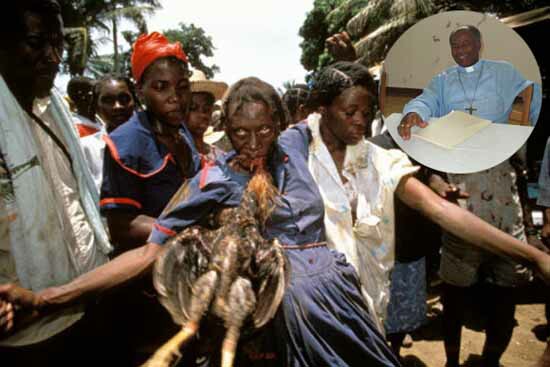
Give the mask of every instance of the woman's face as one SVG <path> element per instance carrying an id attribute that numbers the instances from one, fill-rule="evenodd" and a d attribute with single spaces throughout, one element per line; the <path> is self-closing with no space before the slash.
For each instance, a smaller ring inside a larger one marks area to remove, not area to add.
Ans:
<path id="1" fill-rule="evenodd" d="M 186 122 L 188 128 L 193 136 L 201 137 L 204 133 L 210 124 L 210 121 L 212 114 L 214 102 L 214 97 L 208 93 L 192 93 L 191 101 L 188 118 Z"/>
<path id="2" fill-rule="evenodd" d="M 251 170 L 254 162 L 260 160 L 266 160 L 270 153 L 279 134 L 278 125 L 272 118 L 272 112 L 268 106 L 263 102 L 246 102 L 230 117 L 227 123 L 226 131 L 239 157 L 239 164 L 247 170 Z"/>
<path id="3" fill-rule="evenodd" d="M 127 121 L 131 116 L 134 110 L 135 105 L 134 100 L 126 82 L 119 80 L 108 80 L 100 86 L 98 93 L 96 108 L 96 112 L 107 125 L 107 130 L 110 131 Z"/>
<path id="4" fill-rule="evenodd" d="M 144 75 L 143 79 L 138 87 L 138 93 L 146 106 L 148 111 L 157 119 L 162 122 L 174 126 L 179 126 L 184 119 L 191 96 L 188 69 L 181 64 L 172 62 L 166 62 L 162 61 L 151 64 Z"/>
<path id="5" fill-rule="evenodd" d="M 359 86 L 355 86 L 346 89 L 332 101 L 330 105 L 322 109 L 324 117 L 323 122 L 330 131 L 332 136 L 340 143 L 347 145 L 355 145 L 364 137 L 371 124 L 374 117 L 374 97 L 369 93 L 365 87 Z"/>

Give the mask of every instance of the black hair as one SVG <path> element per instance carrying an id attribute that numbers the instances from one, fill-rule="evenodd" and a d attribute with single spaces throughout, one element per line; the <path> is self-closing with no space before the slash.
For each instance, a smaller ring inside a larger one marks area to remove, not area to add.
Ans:
<path id="1" fill-rule="evenodd" d="M 9 0 L 2 2 L 3 9 L 0 13 L 0 48 L 8 49 L 14 46 L 22 37 L 25 31 L 24 14 L 28 12 L 35 13 L 41 15 L 53 17 L 57 17 L 61 15 L 61 8 L 57 0 Z"/>
<path id="2" fill-rule="evenodd" d="M 297 84 L 289 89 L 283 94 L 282 99 L 292 117 L 295 115 L 300 105 L 302 105 L 306 107 L 310 107 L 310 102 L 311 93 L 307 85 L 303 84 Z"/>
<path id="3" fill-rule="evenodd" d="M 472 25 L 464 25 L 452 31 L 449 36 L 449 43 L 451 43 L 453 37 L 458 33 L 462 31 L 467 31 L 479 42 L 481 42 L 481 37 L 482 39 L 481 33 L 478 28 Z"/>
<path id="4" fill-rule="evenodd" d="M 78 92 L 82 90 L 88 90 L 93 91 L 95 80 L 87 77 L 81 76 L 76 76 L 69 81 L 67 85 L 67 93 L 72 100 L 76 103 L 78 98 Z"/>
<path id="5" fill-rule="evenodd" d="M 367 89 L 368 93 L 372 95 L 374 103 L 372 108 L 376 109 L 378 102 L 378 93 L 377 86 L 367 67 L 361 64 L 352 62 L 342 61 L 330 65 L 321 70 L 316 79 L 314 85 L 313 97 L 315 106 L 327 106 L 331 104 L 335 98 L 341 94 L 346 89 L 356 86 L 361 86 Z"/>
<path id="6" fill-rule="evenodd" d="M 91 107 L 94 115 L 95 115 L 98 101 L 101 89 L 105 84 L 111 81 L 118 81 L 123 82 L 126 84 L 136 106 L 139 107 L 139 101 L 136 94 L 135 86 L 130 78 L 121 74 L 115 73 L 104 74 L 100 79 L 99 78 L 96 82 L 93 89 L 93 98 Z"/>
<path id="7" fill-rule="evenodd" d="M 223 102 L 223 122 L 227 127 L 227 122 L 245 103 L 254 102 L 262 102 L 266 104 L 272 113 L 272 120 L 278 124 L 279 131 L 283 131 L 288 125 L 290 120 L 288 111 L 282 101 L 276 90 L 269 84 L 255 77 L 249 77 L 240 80 L 231 86 L 227 92 Z"/>
<path id="8" fill-rule="evenodd" d="M 153 66 L 159 64 L 165 63 L 167 64 L 178 65 L 184 68 L 188 75 L 188 76 L 192 75 L 189 69 L 188 63 L 174 56 L 168 56 L 164 57 L 160 57 L 147 66 L 143 72 L 140 80 L 136 81 L 138 83 L 142 83 L 148 76 Z"/>

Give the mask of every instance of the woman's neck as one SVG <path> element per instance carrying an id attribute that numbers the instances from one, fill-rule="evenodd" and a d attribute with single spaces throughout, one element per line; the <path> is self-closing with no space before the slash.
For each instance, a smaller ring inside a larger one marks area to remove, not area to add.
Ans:
<path id="1" fill-rule="evenodd" d="M 337 152 L 346 152 L 346 144 L 338 139 L 334 134 L 327 126 L 322 120 L 320 126 L 320 134 L 323 141 L 330 153 Z"/>
<path id="2" fill-rule="evenodd" d="M 199 153 L 205 155 L 209 154 L 210 150 L 209 146 L 203 140 L 203 134 L 199 135 L 192 134 L 194 142 L 196 148 Z"/>

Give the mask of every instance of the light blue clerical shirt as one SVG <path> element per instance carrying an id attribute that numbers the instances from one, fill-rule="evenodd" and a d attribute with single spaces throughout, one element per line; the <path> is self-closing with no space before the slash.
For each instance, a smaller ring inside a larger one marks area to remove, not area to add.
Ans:
<path id="1" fill-rule="evenodd" d="M 470 108 L 473 115 L 499 123 L 507 123 L 515 97 L 529 85 L 535 85 L 531 103 L 529 120 L 532 126 L 536 123 L 540 111 L 542 95 L 540 85 L 525 79 L 509 62 L 499 61 L 481 60 L 469 67 L 455 66 L 451 67 L 434 77 L 422 94 L 405 105 L 403 113 L 417 112 L 425 122 L 432 117 L 441 117 L 454 110 L 460 110 L 470 114 Z"/>

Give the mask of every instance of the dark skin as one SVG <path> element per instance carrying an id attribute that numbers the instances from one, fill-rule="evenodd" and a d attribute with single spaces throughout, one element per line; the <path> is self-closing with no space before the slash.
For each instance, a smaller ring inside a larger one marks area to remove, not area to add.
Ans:
<path id="1" fill-rule="evenodd" d="M 13 284 L 0 285 L 0 333 L 14 328 L 13 319 L 15 312 L 26 309 L 40 315 L 52 310 L 59 309 L 78 301 L 115 287 L 130 280 L 150 272 L 154 262 L 163 251 L 163 247 L 152 242 L 126 252 L 111 261 L 63 285 L 52 287 L 36 293 Z M 550 257 L 530 246 L 525 246 L 522 242 L 495 229 L 466 211 L 446 202 L 413 178 L 406 178 L 400 183 L 396 193 L 408 205 L 420 211 L 436 223 L 455 234 L 462 234 L 466 240 L 482 248 L 536 264 L 546 280 L 550 280 Z M 233 169 L 250 172 L 255 160 L 268 158 L 279 134 L 279 123 L 273 120 L 272 111 L 263 101 L 245 103 L 236 111 L 232 111 L 231 106 L 226 131 L 239 155 L 229 163 Z M 356 130 L 355 126 L 350 134 L 355 141 Z"/>
<path id="2" fill-rule="evenodd" d="M 451 53 L 454 60 L 457 64 L 463 67 L 467 67 L 473 65 L 479 61 L 481 47 L 481 43 L 470 31 L 465 29 L 454 33 L 450 40 Z M 410 139 L 411 133 L 411 129 L 414 125 L 423 128 L 428 125 L 416 112 L 410 112 L 403 117 L 398 128 L 399 135 L 405 140 Z"/>
<path id="3" fill-rule="evenodd" d="M 209 147 L 203 140 L 203 136 L 210 123 L 212 113 L 214 104 L 214 97 L 208 93 L 192 93 L 191 103 L 187 120 L 187 127 L 193 136 L 195 145 L 201 154 L 209 154 Z"/>
<path id="4" fill-rule="evenodd" d="M 229 164 L 233 169 L 243 172 L 251 172 L 253 169 L 253 163 L 262 160 L 267 160 L 273 148 L 275 142 L 279 134 L 278 124 L 273 120 L 270 108 L 262 101 L 255 102 L 245 102 L 228 120 L 226 130 L 235 150 L 239 154 Z"/>
<path id="5" fill-rule="evenodd" d="M 108 80 L 99 85 L 96 107 L 96 112 L 105 123 L 106 124 L 107 132 L 111 132 L 117 127 L 128 120 L 133 113 L 135 105 L 134 100 L 126 82 L 119 80 Z"/>
<path id="6" fill-rule="evenodd" d="M 32 106 L 35 99 L 48 96 L 53 85 L 61 59 L 63 48 L 63 34 L 62 30 L 63 24 L 61 17 L 45 16 L 28 12 L 24 16 L 25 31 L 19 35 L 20 39 L 11 49 L 3 49 L 0 53 L 0 71 L 8 86 L 23 109 L 28 112 L 32 111 Z"/>
<path id="7" fill-rule="evenodd" d="M 76 95 L 71 98 L 75 104 L 77 113 L 93 121 L 95 118 L 93 111 L 91 107 L 93 98 L 93 85 L 90 81 L 90 84 L 83 86 L 78 90 L 76 91 Z"/>
<path id="8" fill-rule="evenodd" d="M 179 129 L 186 114 L 191 95 L 188 70 L 185 64 L 177 62 L 170 62 L 160 59 L 148 67 L 137 87 L 138 95 L 146 106 L 157 139 L 166 146 L 176 159 L 182 171 L 186 172 L 185 164 L 190 161 L 188 148 L 179 134 Z M 112 211 L 107 214 L 107 221 L 113 241 L 120 246 L 119 251 L 125 251 L 146 242 L 151 232 L 156 218 L 141 214 L 129 213 L 117 211 Z"/>
<path id="9" fill-rule="evenodd" d="M 345 90 L 338 96 L 327 106 L 323 106 L 319 109 L 323 117 L 320 127 L 321 135 L 335 163 L 343 183 L 347 181 L 341 174 L 343 167 L 347 145 L 355 145 L 363 138 L 374 117 L 374 96 L 368 92 L 366 88 L 362 86 L 355 86 Z"/>

